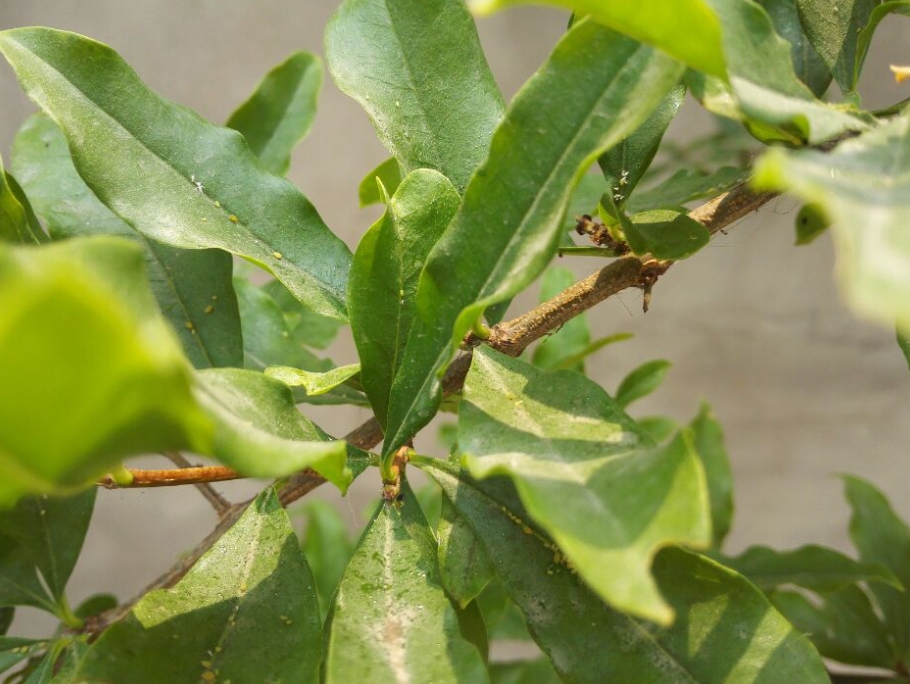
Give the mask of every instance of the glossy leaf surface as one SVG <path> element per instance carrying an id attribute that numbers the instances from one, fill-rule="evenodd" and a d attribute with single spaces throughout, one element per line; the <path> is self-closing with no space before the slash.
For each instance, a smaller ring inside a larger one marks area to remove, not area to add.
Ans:
<path id="1" fill-rule="evenodd" d="M 822 209 L 830 220 L 837 253 L 837 272 L 848 302 L 860 313 L 890 324 L 896 322 L 910 330 L 910 245 L 906 238 L 906 227 L 910 221 L 910 116 L 902 116 L 872 131 L 843 143 L 830 153 L 810 151 L 788 153 L 781 149 L 770 150 L 758 162 L 754 184 L 759 187 L 787 190 Z"/>
<path id="2" fill-rule="evenodd" d="M 324 670 L 326 684 L 344 684 L 377 680 L 392 682 L 429 681 L 444 684 L 455 682 L 470 684 L 488 682 L 485 665 L 478 650 L 462 636 L 456 611 L 443 590 L 436 561 L 436 543 L 411 489 L 404 485 L 401 506 L 383 503 L 368 526 L 346 570 L 336 595 L 328 630 L 328 641 Z"/>
<path id="3" fill-rule="evenodd" d="M 417 298 L 417 316 L 405 351 L 406 361 L 393 384 L 384 451 L 391 453 L 431 419 L 439 402 L 439 373 L 450 360 L 459 341 L 488 305 L 507 300 L 531 282 L 542 270 L 558 248 L 566 205 L 576 184 L 595 159 L 636 129 L 679 78 L 681 67 L 672 60 L 586 19 L 573 25 L 547 62 L 516 96 L 492 142 L 490 156 L 473 178 L 458 213 L 434 248 L 421 275 Z"/>
<path id="4" fill-rule="evenodd" d="M 657 47 L 692 67 L 721 77 L 725 76 L 725 61 L 721 44 L 720 26 L 708 3 L 703 0 L 656 0 L 645 5 L 629 0 L 615 0 L 609 3 L 596 0 L 530 0 L 560 6 L 575 11 L 579 16 L 588 15 L 607 26 L 643 42 Z M 488 13 L 510 5 L 525 4 L 529 0 L 471 0 L 469 4 L 477 13 Z"/>
<path id="5" fill-rule="evenodd" d="M 891 571 L 881 564 L 859 562 L 833 549 L 816 545 L 808 545 L 789 551 L 778 551 L 766 546 L 752 546 L 735 558 L 725 557 L 721 560 L 723 564 L 741 573 L 763 590 L 770 591 L 782 585 L 794 585 L 818 592 L 832 592 L 860 582 L 880 582 L 900 590 L 900 583 Z"/>
<path id="6" fill-rule="evenodd" d="M 428 169 L 421 169 L 407 175 L 388 202 L 386 212 L 364 235 L 356 251 L 352 265 L 348 306 L 352 332 L 362 366 L 361 380 L 377 419 L 383 427 L 387 424 L 389 400 L 393 379 L 404 361 L 405 346 L 413 323 L 418 280 L 428 254 L 454 215 L 460 200 L 457 190 L 444 175 Z"/>
<path id="7" fill-rule="evenodd" d="M 669 628 L 653 629 L 606 606 L 568 569 L 545 534 L 524 512 L 512 487 L 502 479 L 477 482 L 451 463 L 420 458 L 419 466 L 435 479 L 484 544 L 509 596 L 522 610 L 531 633 L 564 681 L 576 684 L 602 684 L 605 680 L 641 684 L 728 684 L 743 682 L 769 684 L 788 681 L 824 684 L 829 682 L 824 666 L 809 642 L 780 616 L 756 588 L 737 575 L 702 557 L 674 548 L 659 553 L 654 568 L 661 590 L 676 611 L 677 619 Z"/>
<path id="8" fill-rule="evenodd" d="M 706 474 L 711 511 L 713 546 L 720 547 L 731 527 L 734 509 L 733 494 L 733 480 L 730 460 L 724 442 L 724 436 L 722 428 L 708 405 L 703 403 L 698 415 L 691 425 L 694 435 L 695 450 Z"/>
<path id="9" fill-rule="evenodd" d="M 882 564 L 893 572 L 904 588 L 910 586 L 910 529 L 904 520 L 899 518 L 883 494 L 868 482 L 856 477 L 844 476 L 846 496 L 852 510 L 850 525 L 850 537 L 863 562 Z M 884 616 L 884 621 L 896 645 L 898 657 L 904 658 L 910 647 L 910 597 L 907 592 L 879 584 L 869 585 Z"/>
<path id="10" fill-rule="evenodd" d="M 666 447 L 652 450 L 650 440 L 608 395 L 591 381 L 573 372 L 542 373 L 525 363 L 485 348 L 477 348 L 467 379 L 459 414 L 458 446 L 463 461 L 475 478 L 501 474 L 513 479 L 528 513 L 553 538 L 585 581 L 605 600 L 619 608 L 663 624 L 670 623 L 673 614 L 660 595 L 648 571 L 654 554 L 660 547 L 677 542 L 705 546 L 711 541 L 708 496 L 703 470 L 692 447 L 691 436 L 683 433 Z"/>
<path id="11" fill-rule="evenodd" d="M 472 173 L 486 156 L 492 134 L 504 111 L 502 97 L 488 67 L 472 19 L 461 0 L 345 0 L 326 29 L 326 58 L 337 87 L 360 103 L 370 117 L 381 141 L 401 164 L 403 175 L 420 168 L 434 169 L 448 177 L 459 191 L 463 191 Z"/>
<path id="12" fill-rule="evenodd" d="M 170 328 L 157 312 L 156 304 L 148 289 L 141 249 L 120 238 L 99 237 L 39 247 L 0 248 L 0 396 L 0 506 L 9 506 L 22 494 L 66 491 L 85 486 L 125 456 L 171 449 L 208 447 L 211 427 L 191 397 L 188 365 Z"/>
<path id="13" fill-rule="evenodd" d="M 281 382 L 252 371 L 236 369 L 212 369 L 197 373 L 195 396 L 216 427 L 211 455 L 247 476 L 258 477 L 280 477 L 305 468 L 312 468 L 344 492 L 353 478 L 350 469 L 346 467 L 346 444 L 342 441 L 333 441 L 297 410 L 290 389 Z"/>
<path id="14" fill-rule="evenodd" d="M 240 132 L 247 141 L 251 150 L 271 173 L 283 176 L 289 167 L 291 151 L 310 129 L 316 112 L 316 103 L 322 80 L 322 65 L 317 56 L 299 51 L 270 71 L 251 97 L 232 114 L 226 125 Z"/>
<path id="15" fill-rule="evenodd" d="M 533 365 L 543 369 L 564 368 L 584 373 L 584 360 L 578 356 L 589 347 L 591 340 L 586 316 L 581 314 L 566 322 L 556 331 L 545 338 L 536 348 L 533 355 Z M 542 277 L 540 293 L 540 301 L 545 302 L 575 283 L 577 277 L 571 270 L 555 266 L 551 266 Z"/>
<path id="16" fill-rule="evenodd" d="M 881 0 L 797 0 L 800 22 L 812 45 L 831 71 L 836 81 L 845 93 L 855 90 L 858 73 L 856 66 L 858 50 L 858 39 L 860 31 L 866 26 L 874 9 L 881 4 Z"/>
<path id="17" fill-rule="evenodd" d="M 21 499 L 13 509 L 0 511 L 0 605 L 28 605 L 59 613 L 64 602 L 64 590 L 78 558 L 91 518 L 97 490 L 90 489 L 68 498 L 53 498 L 45 496 L 34 496 Z"/>
<path id="18" fill-rule="evenodd" d="M 271 487 L 260 494 L 234 526 L 230 528 L 173 588 L 149 592 L 136 604 L 126 618 L 108 628 L 92 646 L 77 675 L 90 682 L 118 680 L 128 671 L 132 684 L 169 684 L 192 681 L 277 682 L 317 683 L 322 639 L 319 611 L 313 579 L 287 517 Z"/>
<path id="19" fill-rule="evenodd" d="M 197 368 L 242 365 L 242 338 L 236 298 L 231 285 L 232 260 L 229 254 L 220 250 L 186 250 L 170 247 L 146 238 L 109 209 L 91 192 L 74 167 L 65 136 L 48 116 L 37 114 L 28 119 L 18 132 L 14 143 L 12 163 L 35 209 L 54 240 L 95 235 L 114 235 L 130 239 L 144 248 L 150 286 L 162 312 L 176 331 L 187 355 Z"/>
<path id="20" fill-rule="evenodd" d="M 101 201 L 146 237 L 177 247 L 197 249 L 215 247 L 243 257 L 272 272 L 305 304 L 319 313 L 344 319 L 345 284 L 351 256 L 346 246 L 330 232 L 308 200 L 288 182 L 264 171 L 238 132 L 210 125 L 193 112 L 160 98 L 141 82 L 135 72 L 109 47 L 78 35 L 46 28 L 24 28 L 0 32 L 0 50 L 12 65 L 26 92 L 65 132 L 78 172 Z"/>

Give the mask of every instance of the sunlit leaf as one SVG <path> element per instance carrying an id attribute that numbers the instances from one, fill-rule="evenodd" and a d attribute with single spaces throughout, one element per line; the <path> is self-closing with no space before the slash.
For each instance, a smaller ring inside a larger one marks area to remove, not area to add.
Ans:
<path id="1" fill-rule="evenodd" d="M 681 66 L 672 60 L 588 20 L 577 22 L 558 45 L 550 58 L 513 101 L 494 137 L 489 157 L 474 176 L 456 216 L 434 248 L 421 275 L 418 290 L 417 314 L 405 352 L 406 361 L 393 384 L 384 452 L 391 453 L 431 419 L 440 401 L 439 373 L 450 360 L 460 340 L 488 305 L 507 300 L 534 280 L 549 261 L 559 246 L 566 206 L 575 185 L 594 160 L 637 128 L 679 78 Z"/>
<path id="2" fill-rule="evenodd" d="M 27 211 L 13 189 L 14 180 L 5 170 L 0 158 L 0 241 L 27 244 L 38 244 L 42 242 L 40 230 L 36 230 L 29 222 Z"/>
<path id="3" fill-rule="evenodd" d="M 604 391 L 581 375 L 563 371 L 548 374 L 486 348 L 478 348 L 467 378 L 459 416 L 458 446 L 463 461 L 474 476 L 482 478 L 501 474 L 513 479 L 526 510 L 555 541 L 591 588 L 614 606 L 666 625 L 673 617 L 648 572 L 654 554 L 660 547 L 677 542 L 705 546 L 710 542 L 710 517 L 705 477 L 689 436 L 685 432 L 664 448 L 653 449 L 650 440 Z"/>
<path id="4" fill-rule="evenodd" d="M 805 33 L 799 19 L 798 0 L 758 0 L 759 4 L 766 10 L 772 21 L 775 31 L 791 44 L 791 57 L 796 75 L 802 82 L 806 84 L 816 97 L 823 97 L 832 80 L 832 72 L 812 45 Z"/>
<path id="5" fill-rule="evenodd" d="M 671 366 L 670 362 L 663 360 L 654 360 L 643 364 L 632 371 L 622 380 L 616 392 L 615 397 L 616 402 L 621 409 L 627 407 L 630 403 L 651 393 L 660 385 Z"/>
<path id="6" fill-rule="evenodd" d="M 723 166 L 710 173 L 703 173 L 686 169 L 681 169 L 655 187 L 638 192 L 630 198 L 627 206 L 630 212 L 638 213 L 668 207 L 679 207 L 695 200 L 719 195 L 744 180 L 744 172 L 736 167 Z"/>
<path id="7" fill-rule="evenodd" d="M 134 606 L 127 617 L 106 629 L 91 647 L 77 675 L 90 681 L 118 681 L 128 672 L 130 684 L 173 684 L 177 682 L 285 682 L 318 683 L 321 648 L 321 624 L 313 579 L 287 517 L 271 487 L 260 494 L 234 526 L 230 528 L 173 588 L 149 592 Z"/>
<path id="8" fill-rule="evenodd" d="M 174 334 L 157 312 L 156 304 L 147 286 L 142 249 L 118 237 L 96 237 L 39 247 L 0 248 L 0 395 L 0 506 L 9 506 L 22 494 L 67 491 L 85 486 L 126 456 L 162 450 L 209 447 L 211 426 L 191 397 L 189 370 Z"/>
<path id="9" fill-rule="evenodd" d="M 197 373 L 195 395 L 200 405 L 216 426 L 213 446 L 210 455 L 246 475 L 256 477 L 279 477 L 310 467 L 345 492 L 353 478 L 352 472 L 346 465 L 346 446 L 344 442 L 332 440 L 297 410 L 290 390 L 284 383 L 252 371 L 236 369 L 212 369 Z"/>
<path id="10" fill-rule="evenodd" d="M 436 543 L 411 489 L 404 485 L 402 502 L 381 504 L 360 541 L 338 589 L 330 617 L 324 672 L 326 684 L 346 684 L 376 680 L 395 682 L 422 681 L 444 684 L 457 682 L 482 684 L 488 680 L 485 666 L 478 650 L 462 636 L 456 611 L 443 590 L 436 561 Z"/>
<path id="11" fill-rule="evenodd" d="M 345 365 L 323 372 L 313 372 L 285 366 L 271 366 L 265 369 L 265 375 L 280 381 L 291 387 L 303 387 L 309 396 L 317 396 L 329 392 L 360 372 L 360 364 Z"/>
<path id="12" fill-rule="evenodd" d="M 760 591 L 740 576 L 700 556 L 671 547 L 658 554 L 654 568 L 659 587 L 677 614 L 672 626 L 656 630 L 603 604 L 567 565 L 550 540 L 524 512 L 511 485 L 501 479 L 477 482 L 449 462 L 418 458 L 419 466 L 435 479 L 481 540 L 511 599 L 521 608 L 533 637 L 564 681 L 580 684 L 602 684 L 607 681 L 641 684 L 729 684 L 733 682 L 803 682 L 807 684 L 827 684 L 830 680 L 814 647 L 767 602 Z"/>
<path id="13" fill-rule="evenodd" d="M 710 234 L 703 224 L 689 217 L 686 211 L 661 209 L 636 214 L 622 222 L 623 232 L 634 253 L 641 255 L 651 254 L 654 258 L 675 260 L 685 258 L 697 252 L 710 241 Z"/>

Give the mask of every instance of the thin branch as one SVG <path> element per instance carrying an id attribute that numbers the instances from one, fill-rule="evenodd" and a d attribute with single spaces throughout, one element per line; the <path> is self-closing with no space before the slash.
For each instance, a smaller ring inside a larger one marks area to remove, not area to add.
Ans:
<path id="1" fill-rule="evenodd" d="M 133 479 L 129 485 L 119 484 L 113 480 L 111 476 L 105 476 L 96 483 L 108 489 L 155 487 L 196 484 L 230 480 L 244 477 L 234 470 L 225 466 L 199 466 L 185 468 L 152 470 L 128 468 L 124 469 L 131 474 Z"/>
<path id="2" fill-rule="evenodd" d="M 624 256 L 620 258 L 524 315 L 492 328 L 492 337 L 484 342 L 499 351 L 516 356 L 535 340 L 556 329 L 569 320 L 616 293 L 631 287 L 644 287 L 657 273 L 661 274 L 674 263 L 647 257 Z M 690 217 L 702 223 L 713 236 L 776 197 L 776 193 L 754 193 L 744 183 L 690 212 Z M 138 598 L 151 590 L 173 586 L 240 516 L 250 501 L 229 507 L 215 530 L 186 555 L 180 558 L 170 570 L 152 583 L 134 601 L 101 615 L 92 625 L 93 632 L 97 633 L 125 615 Z M 466 351 L 451 363 L 443 379 L 443 395 L 447 396 L 461 390 L 472 359 L 470 348 L 482 342 L 470 334 L 465 339 Z M 279 492 L 280 501 L 286 506 L 308 493 L 326 481 L 313 471 L 307 470 L 290 477 Z M 364 450 L 370 450 L 380 443 L 383 437 L 381 428 L 375 418 L 370 419 L 344 436 L 345 441 Z"/>
<path id="3" fill-rule="evenodd" d="M 230 507 L 231 503 L 227 500 L 207 482 L 195 483 L 196 487 L 203 496 L 212 506 L 215 510 L 220 519 Z M 165 452 L 164 455 L 172 461 L 177 466 L 184 469 L 193 467 L 191 463 L 178 452 L 174 451 L 172 452 Z"/>

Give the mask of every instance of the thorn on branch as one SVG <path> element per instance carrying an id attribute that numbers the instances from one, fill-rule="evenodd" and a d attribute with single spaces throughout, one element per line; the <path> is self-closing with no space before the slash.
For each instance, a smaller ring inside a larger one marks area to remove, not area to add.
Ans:
<path id="1" fill-rule="evenodd" d="M 643 290 L 643 312 L 647 313 L 649 309 L 651 301 L 653 287 L 661 276 L 668 270 L 672 262 L 664 261 L 651 260 L 643 263 L 639 276 L 637 286 Z"/>

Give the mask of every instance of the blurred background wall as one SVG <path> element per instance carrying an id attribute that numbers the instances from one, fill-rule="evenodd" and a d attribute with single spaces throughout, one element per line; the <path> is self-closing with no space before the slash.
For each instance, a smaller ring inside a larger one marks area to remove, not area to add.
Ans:
<path id="1" fill-rule="evenodd" d="M 610 392 L 630 369 L 647 360 L 664 357 L 675 364 L 660 391 L 634 407 L 634 415 L 664 413 L 686 422 L 705 399 L 712 405 L 724 428 L 735 471 L 737 515 L 727 549 L 734 552 L 753 542 L 786 547 L 812 542 L 850 549 L 846 533 L 848 518 L 837 473 L 856 473 L 873 481 L 888 494 L 899 512 L 909 518 L 910 374 L 889 330 L 858 320 L 841 303 L 833 277 L 834 255 L 827 235 L 808 247 L 794 248 L 792 224 L 797 202 L 787 198 L 773 202 L 691 259 L 676 266 L 657 285 L 650 314 L 642 315 L 640 292 L 631 291 L 607 301 L 589 314 L 595 337 L 617 332 L 634 332 L 634 340 L 603 349 L 589 361 L 590 374 Z M 114 46 L 154 90 L 222 123 L 272 67 L 299 49 L 322 53 L 322 30 L 338 3 L 330 0 L 142 0 L 0 0 L 0 29 L 40 24 L 79 32 Z M 130 598 L 211 530 L 216 517 L 192 487 L 136 491 L 99 491 L 95 519 L 68 591 L 73 604 L 98 591 L 113 591 L 122 599 Z M 361 109 L 334 87 L 327 75 L 315 126 L 294 155 L 290 177 L 318 207 L 329 226 L 353 248 L 378 211 L 358 209 L 356 190 L 361 177 L 387 156 Z M 566 14 L 548 9 L 515 9 L 479 22 L 480 36 L 507 100 L 541 63 L 565 28 Z M 878 32 L 860 89 L 867 107 L 886 105 L 910 95 L 910 88 L 895 85 L 886 65 L 910 62 L 910 21 L 892 18 Z M 0 64 L 0 152 L 7 161 L 17 126 L 35 109 L 21 92 L 9 68 Z M 365 474 L 344 500 L 325 486 L 312 495 L 334 500 L 355 527 L 380 486 L 374 473 Z M 369 415 L 359 409 L 306 410 L 332 434 L 342 435 Z M 681 142 L 707 129 L 707 118 L 690 102 L 669 133 Z M 19 636 L 44 636 L 53 621 L 22 609 L 13 630 Z M 355 361 L 354 347 L 344 332 L 330 352 L 338 364 Z M 235 500 L 256 492 L 259 483 L 241 481 L 221 488 Z M 582 277 L 600 267 L 596 260 L 562 260 Z M 422 452 L 442 454 L 429 428 L 416 444 Z M 528 309 L 536 298 L 536 286 L 510 310 L 514 315 Z M 167 467 L 163 461 L 144 459 L 145 467 Z"/>

